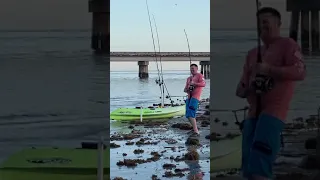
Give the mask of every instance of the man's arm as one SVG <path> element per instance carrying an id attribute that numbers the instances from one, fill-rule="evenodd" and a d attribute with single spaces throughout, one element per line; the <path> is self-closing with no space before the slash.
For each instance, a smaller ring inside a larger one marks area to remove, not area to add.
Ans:
<path id="1" fill-rule="evenodd" d="M 286 53 L 284 58 L 287 66 L 283 67 L 276 67 L 274 66 L 269 68 L 269 75 L 275 78 L 283 80 L 288 80 L 295 81 L 304 80 L 304 79 L 306 75 L 306 69 L 305 65 L 303 61 L 303 57 L 299 46 L 296 42 L 291 39 L 290 40 L 287 44 L 288 44 Z"/>
<path id="2" fill-rule="evenodd" d="M 236 96 L 240 97 L 241 98 L 246 98 L 248 96 L 249 92 L 249 86 L 250 88 L 249 79 L 249 70 L 248 65 L 249 55 L 247 55 L 245 63 L 243 67 L 242 75 L 240 81 L 237 86 L 236 92 Z"/>
<path id="3" fill-rule="evenodd" d="M 188 93 L 188 82 L 189 78 L 187 78 L 187 79 L 184 90 L 185 93 Z"/>
<path id="4" fill-rule="evenodd" d="M 206 83 L 204 77 L 200 72 L 198 75 L 198 82 L 196 82 L 193 84 L 197 87 L 205 87 Z"/>

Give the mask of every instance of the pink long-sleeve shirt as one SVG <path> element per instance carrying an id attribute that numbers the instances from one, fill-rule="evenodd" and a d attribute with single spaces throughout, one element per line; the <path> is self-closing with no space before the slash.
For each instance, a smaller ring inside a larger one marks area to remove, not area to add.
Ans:
<path id="1" fill-rule="evenodd" d="M 305 66 L 299 45 L 291 38 L 278 38 L 271 43 L 266 46 L 262 46 L 261 51 L 262 57 L 262 61 L 272 66 L 268 74 L 268 75 L 274 79 L 274 86 L 272 90 L 261 96 L 262 112 L 276 117 L 281 120 L 285 121 L 291 100 L 293 96 L 295 84 L 295 81 L 303 80 L 305 78 L 306 72 Z M 254 68 L 257 62 L 257 47 L 248 52 L 245 64 L 243 68 L 243 73 L 241 81 L 245 88 L 249 88 L 250 84 L 254 79 L 256 74 Z M 255 117 L 256 105 L 256 96 L 255 92 L 250 92 L 247 97 L 247 100 L 250 106 L 249 111 L 249 117 Z"/>
<path id="2" fill-rule="evenodd" d="M 193 91 L 191 93 L 188 91 L 187 90 L 188 95 L 188 98 L 192 98 L 191 97 L 198 99 L 196 100 L 200 100 L 202 91 L 206 84 L 205 80 L 202 74 L 200 73 L 198 73 L 194 75 L 189 77 L 186 82 L 185 89 L 188 89 L 190 85 L 191 81 L 192 82 L 194 83 L 194 87 L 195 87 Z"/>

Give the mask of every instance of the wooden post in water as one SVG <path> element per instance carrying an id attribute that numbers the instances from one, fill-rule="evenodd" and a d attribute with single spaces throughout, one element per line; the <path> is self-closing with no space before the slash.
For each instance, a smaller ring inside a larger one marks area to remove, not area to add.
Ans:
<path id="1" fill-rule="evenodd" d="M 207 61 L 207 66 L 206 64 L 207 67 L 206 72 L 205 79 L 209 79 L 210 77 L 210 63 L 211 62 Z"/>
<path id="2" fill-rule="evenodd" d="M 204 69 L 203 65 L 200 65 L 201 66 L 201 70 L 200 73 L 203 74 L 204 74 Z M 201 62 L 199 63 L 201 64 Z"/>
<path id="3" fill-rule="evenodd" d="M 290 33 L 290 37 L 297 41 L 298 37 L 298 30 L 300 14 L 301 12 L 301 23 L 300 28 L 301 32 L 301 47 L 303 52 L 306 53 L 310 52 L 310 51 L 314 52 L 319 51 L 320 38 L 319 37 L 319 18 L 320 4 L 320 0 L 307 0 L 309 1 L 301 0 L 286 0 L 287 11 L 292 12 L 291 16 Z M 311 13 L 311 30 L 310 27 L 310 11 Z M 311 39 L 311 43 L 310 44 L 310 39 Z M 310 37 L 311 34 L 311 38 Z"/>
<path id="4" fill-rule="evenodd" d="M 299 11 L 294 11 L 292 12 L 291 13 L 291 17 L 290 28 L 289 37 L 293 39 L 297 42 L 298 38 L 299 25 L 300 13 Z"/>
<path id="5" fill-rule="evenodd" d="M 209 79 L 210 77 L 210 61 L 200 61 L 201 71 L 201 72 L 203 75 L 205 79 Z"/>
<path id="6" fill-rule="evenodd" d="M 91 43 L 91 47 L 96 53 L 103 54 L 109 54 L 110 52 L 110 1 L 108 0 L 89 0 L 89 10 L 92 14 L 92 28 Z"/>
<path id="7" fill-rule="evenodd" d="M 312 51 L 315 52 L 316 52 L 320 50 L 319 47 L 320 40 L 319 35 L 319 11 L 315 10 L 311 11 L 311 35 Z"/>
<path id="8" fill-rule="evenodd" d="M 310 25 L 309 20 L 310 18 L 309 11 L 304 11 L 306 10 L 302 11 L 301 12 L 301 47 L 303 52 L 309 52 L 310 50 Z"/>

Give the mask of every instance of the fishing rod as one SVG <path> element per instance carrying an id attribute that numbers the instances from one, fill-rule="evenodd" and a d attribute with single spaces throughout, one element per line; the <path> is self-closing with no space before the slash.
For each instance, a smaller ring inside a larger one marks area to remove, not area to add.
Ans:
<path id="1" fill-rule="evenodd" d="M 269 83 L 268 78 L 266 81 L 266 77 L 262 75 L 258 74 L 256 74 L 255 80 L 253 84 L 255 86 L 256 98 L 256 110 L 255 114 L 257 121 L 259 118 L 259 116 L 262 110 L 261 98 L 261 94 L 263 90 L 269 89 L 271 87 Z M 261 43 L 261 34 L 260 19 L 258 15 L 258 13 L 260 9 L 261 3 L 258 1 L 260 0 L 255 0 L 256 6 L 256 16 L 257 36 L 257 64 L 262 63 Z M 241 122 L 237 121 L 234 123 L 239 126 L 240 130 L 241 132 L 242 130 L 244 121 Z M 265 88 L 265 85 L 267 85 L 267 88 Z"/>
<path id="2" fill-rule="evenodd" d="M 188 48 L 188 52 L 190 67 L 192 63 L 191 58 L 191 53 L 189 41 L 187 34 L 185 29 L 184 28 L 184 32 L 187 42 Z M 193 90 L 194 88 L 195 87 L 190 85 L 189 89 L 190 95 Z M 190 71 L 190 76 L 192 79 L 192 74 Z M 191 80 L 190 83 L 192 80 L 191 78 Z"/>
<path id="3" fill-rule="evenodd" d="M 163 106 L 164 104 L 164 82 L 162 70 L 161 53 L 160 55 L 161 51 L 160 42 L 158 32 L 156 23 L 154 15 L 152 15 L 153 17 L 153 19 L 155 27 L 157 40 L 158 46 L 158 50 L 160 65 L 160 75 L 159 82 L 160 80 L 159 84 L 161 93 L 161 99 Z"/>
<path id="4" fill-rule="evenodd" d="M 261 45 L 261 35 L 260 18 L 258 16 L 258 14 L 260 7 L 261 4 L 260 4 L 259 0 L 256 0 L 256 8 L 257 30 L 257 59 L 257 63 L 262 63 Z M 259 116 L 262 110 L 261 99 L 261 93 L 259 91 L 255 93 L 257 93 L 256 106 L 256 118 L 259 118 Z M 257 76 L 259 76 L 258 74 Z"/>
<path id="5" fill-rule="evenodd" d="M 153 30 L 151 20 L 149 8 L 148 4 L 148 0 L 146 0 L 146 6 L 148 15 L 148 19 L 150 27 L 150 29 L 153 45 L 154 52 L 155 58 L 158 74 L 158 79 L 156 81 L 157 84 L 159 84 L 162 101 L 163 101 L 164 98 L 162 98 L 163 97 L 162 93 L 161 82 L 162 84 L 161 79 L 158 63 L 157 56 L 157 54 L 155 42 Z M 161 106 L 164 106 L 164 104 L 165 103 L 161 102 Z"/>
<path id="6" fill-rule="evenodd" d="M 164 93 L 165 93 L 164 91 L 165 89 L 168 95 L 166 97 L 166 98 L 168 97 L 170 101 L 170 102 L 172 106 L 174 101 L 171 98 L 170 94 L 164 80 L 163 73 L 162 61 L 160 52 L 161 52 L 160 40 L 158 31 L 156 21 L 154 16 L 153 14 L 153 19 L 155 26 L 156 33 L 157 37 L 158 47 L 159 53 L 160 69 L 161 78 L 160 82 L 162 86 L 161 92 L 162 90 L 162 96 L 161 96 L 163 104 L 164 104 Z"/>
<path id="7" fill-rule="evenodd" d="M 187 41 L 188 49 L 189 60 L 191 61 L 189 61 L 191 66 L 192 63 L 191 56 L 190 46 L 187 34 L 185 28 L 184 30 L 185 36 Z"/>

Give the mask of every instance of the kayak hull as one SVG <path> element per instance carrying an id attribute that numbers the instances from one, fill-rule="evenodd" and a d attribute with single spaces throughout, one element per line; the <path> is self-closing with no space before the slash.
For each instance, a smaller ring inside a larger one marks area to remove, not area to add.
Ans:
<path id="1" fill-rule="evenodd" d="M 135 121 L 140 120 L 142 113 L 142 120 L 153 120 L 151 121 L 169 119 L 174 117 L 183 116 L 185 115 L 185 105 L 181 105 L 177 106 L 170 106 L 162 108 L 141 108 L 143 109 L 135 108 L 119 108 L 112 112 L 111 111 L 110 118 L 111 120 L 124 121 Z"/>
<path id="2" fill-rule="evenodd" d="M 239 136 L 232 139 L 226 140 L 222 140 L 217 142 L 213 141 L 211 141 L 210 146 L 210 152 L 211 156 L 210 161 L 210 172 L 213 173 L 222 171 L 230 169 L 237 169 L 241 167 L 241 163 L 242 151 L 241 147 L 242 140 L 242 136 Z"/>
<path id="3" fill-rule="evenodd" d="M 39 180 L 42 179 L 57 179 L 62 180 L 67 179 L 71 180 L 76 179 L 82 180 L 97 179 L 98 149 L 60 149 L 48 148 L 40 148 L 38 149 L 26 149 L 16 153 L 11 156 L 1 164 L 0 169 L 0 179 L 17 180 L 24 180 L 28 177 L 27 179 Z M 109 177 L 110 171 L 109 165 L 109 161 L 110 149 L 105 150 L 103 157 L 104 161 L 104 173 L 106 177 Z"/>
<path id="4" fill-rule="evenodd" d="M 88 175 L 78 174 L 60 174 L 44 173 L 40 171 L 38 172 L 19 171 L 9 170 L 1 170 L 0 173 L 0 179 L 3 180 L 97 180 L 97 175 L 92 174 Z M 108 174 L 109 175 L 104 175 L 104 180 L 110 180 L 110 175 Z"/>

